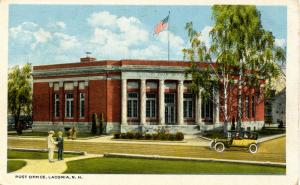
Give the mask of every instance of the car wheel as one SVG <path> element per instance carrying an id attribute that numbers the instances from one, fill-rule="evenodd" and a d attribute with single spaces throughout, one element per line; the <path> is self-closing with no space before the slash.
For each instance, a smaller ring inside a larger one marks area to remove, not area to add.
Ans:
<path id="1" fill-rule="evenodd" d="M 214 149 L 215 143 L 215 141 L 211 141 L 209 145 L 210 149 Z"/>
<path id="2" fill-rule="evenodd" d="M 249 152 L 252 153 L 256 153 L 258 149 L 258 148 L 257 144 L 254 144 L 254 143 L 250 145 L 249 148 Z"/>
<path id="3" fill-rule="evenodd" d="M 225 149 L 225 147 L 223 143 L 221 142 L 219 142 L 215 144 L 215 150 L 218 152 L 223 152 Z"/>

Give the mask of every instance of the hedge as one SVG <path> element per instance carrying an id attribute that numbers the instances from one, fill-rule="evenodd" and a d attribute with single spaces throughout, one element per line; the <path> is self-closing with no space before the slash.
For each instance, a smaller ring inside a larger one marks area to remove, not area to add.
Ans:
<path id="1" fill-rule="evenodd" d="M 148 133 L 144 134 L 140 132 L 133 132 L 119 133 L 119 132 L 113 134 L 114 137 L 112 138 L 117 139 L 132 139 L 149 140 L 164 140 L 177 141 L 181 141 L 184 139 L 184 135 L 182 132 L 170 133 L 154 133 L 152 134 Z"/>

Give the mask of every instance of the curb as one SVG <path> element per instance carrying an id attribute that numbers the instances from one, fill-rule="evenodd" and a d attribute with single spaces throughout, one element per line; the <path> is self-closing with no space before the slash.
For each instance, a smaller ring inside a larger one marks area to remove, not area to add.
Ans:
<path id="1" fill-rule="evenodd" d="M 286 163 L 281 163 L 266 161 L 257 161 L 237 160 L 229 160 L 225 159 L 205 158 L 198 158 L 178 157 L 167 156 L 153 155 L 147 155 L 133 154 L 113 153 L 106 153 L 102 156 L 105 157 L 111 157 L 130 158 L 149 159 L 165 160 L 186 161 L 195 161 L 214 162 L 224 162 L 229 163 L 246 164 L 259 165 L 266 166 L 285 167 L 286 167 Z"/>
<path id="2" fill-rule="evenodd" d="M 257 142 L 257 143 L 261 143 L 275 139 L 286 136 L 286 134 L 278 134 L 280 135 L 276 135 L 267 137 L 260 138 Z"/>
<path id="3" fill-rule="evenodd" d="M 48 149 L 37 149 L 21 148 L 17 148 L 9 147 L 6 149 L 11 150 L 20 151 L 24 151 L 39 152 L 48 152 Z M 86 155 L 87 153 L 88 152 L 74 151 L 64 151 L 64 154 L 75 154 Z M 57 150 L 54 151 L 57 152 Z"/>

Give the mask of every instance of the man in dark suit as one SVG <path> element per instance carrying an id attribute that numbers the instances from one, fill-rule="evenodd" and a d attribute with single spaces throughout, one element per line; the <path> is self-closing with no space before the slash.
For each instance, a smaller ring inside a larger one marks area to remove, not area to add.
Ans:
<path id="1" fill-rule="evenodd" d="M 56 138 L 58 150 L 58 160 L 63 160 L 63 144 L 64 140 L 62 136 L 63 134 L 60 130 L 58 133 L 58 137 Z"/>

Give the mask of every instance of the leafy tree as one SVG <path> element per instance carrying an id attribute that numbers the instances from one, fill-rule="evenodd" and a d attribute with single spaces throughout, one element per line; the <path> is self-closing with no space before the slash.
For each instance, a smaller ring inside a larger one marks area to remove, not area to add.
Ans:
<path id="1" fill-rule="evenodd" d="M 18 134 L 22 134 L 22 124 L 21 124 L 19 119 L 21 114 L 30 114 L 32 109 L 32 89 L 30 80 L 31 78 L 31 64 L 26 64 L 21 69 L 18 65 L 14 67 L 9 70 L 8 79 L 8 111 L 14 116 L 15 122 L 15 127 L 17 131 Z"/>
<path id="2" fill-rule="evenodd" d="M 237 110 L 238 114 L 237 119 L 237 130 L 241 130 L 242 108 L 242 102 L 241 97 L 245 86 L 252 88 L 263 97 L 268 94 L 272 88 L 271 83 L 272 79 L 276 78 L 280 75 L 280 70 L 277 61 L 285 62 L 285 51 L 281 48 L 274 45 L 275 39 L 271 32 L 265 30 L 262 26 L 260 17 L 260 13 L 255 6 L 231 5 L 214 5 L 212 8 L 212 17 L 215 23 L 210 33 L 212 43 L 209 49 L 201 40 L 201 32 L 196 32 L 193 28 L 192 23 L 187 23 L 186 27 L 190 39 L 191 47 L 183 50 L 184 56 L 193 62 L 187 73 L 192 76 L 192 82 L 191 89 L 195 89 L 200 86 L 208 93 L 210 86 L 222 87 L 221 91 L 223 95 L 220 97 L 223 106 L 219 106 L 224 115 L 224 126 L 227 127 L 228 117 L 228 109 L 230 102 L 234 101 L 228 94 L 236 85 L 238 94 Z M 195 57 L 200 62 L 205 61 L 211 67 L 208 69 L 199 69 L 195 63 Z M 212 58 L 216 59 L 212 64 Z M 210 75 L 213 71 L 214 75 Z"/>

